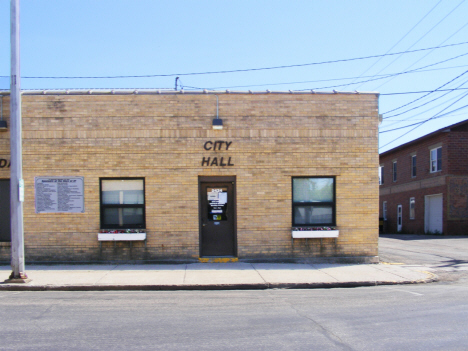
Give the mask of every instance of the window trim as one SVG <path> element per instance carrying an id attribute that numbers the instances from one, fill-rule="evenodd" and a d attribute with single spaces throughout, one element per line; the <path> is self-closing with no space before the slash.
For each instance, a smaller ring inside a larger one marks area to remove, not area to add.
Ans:
<path id="1" fill-rule="evenodd" d="M 145 177 L 103 177 L 99 179 L 100 201 L 100 229 L 146 229 L 146 190 Z M 107 180 L 143 180 L 143 204 L 103 204 L 103 200 L 102 183 Z M 138 225 L 126 226 L 104 225 L 103 217 L 105 208 L 142 208 L 143 212 L 143 223 Z"/>
<path id="2" fill-rule="evenodd" d="M 409 202 L 409 219 L 414 220 L 415 218 L 415 197 L 410 197 Z"/>
<path id="3" fill-rule="evenodd" d="M 417 155 L 412 155 L 411 158 L 411 177 L 414 178 L 417 176 Z"/>
<path id="4" fill-rule="evenodd" d="M 442 146 L 438 146 L 438 147 L 430 149 L 430 173 L 436 173 L 442 171 Z M 436 159 L 433 159 L 433 151 L 437 152 L 436 153 Z M 433 164 L 435 161 L 435 166 L 436 170 L 433 170 Z M 440 148 L 440 157 L 439 159 L 438 151 Z"/>
<path id="5" fill-rule="evenodd" d="M 292 227 L 311 227 L 332 226 L 336 226 L 336 176 L 295 176 L 291 178 L 291 186 L 292 220 Z M 294 179 L 333 179 L 333 202 L 294 202 Z M 299 224 L 295 223 L 294 211 L 296 207 L 301 206 L 311 206 L 314 205 L 322 205 L 326 207 L 330 207 L 332 210 L 332 223 L 321 223 Z"/>
<path id="6" fill-rule="evenodd" d="M 393 182 L 396 182 L 397 180 L 397 161 L 393 161 L 392 166 L 392 172 L 393 178 Z"/>

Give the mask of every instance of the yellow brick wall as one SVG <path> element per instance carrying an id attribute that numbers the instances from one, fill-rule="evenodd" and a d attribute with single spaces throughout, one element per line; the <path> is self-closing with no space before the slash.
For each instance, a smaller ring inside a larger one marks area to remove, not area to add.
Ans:
<path id="1" fill-rule="evenodd" d="M 236 176 L 237 202 L 237 241 L 239 258 L 274 257 L 377 256 L 378 225 L 378 97 L 373 94 L 219 94 L 219 117 L 223 120 L 224 130 L 212 131 L 211 120 L 216 116 L 216 97 L 212 94 L 178 94 L 121 95 L 22 95 L 23 137 L 23 172 L 25 183 L 24 223 L 26 256 L 27 260 L 151 260 L 175 258 L 198 258 L 199 252 L 198 176 Z M 99 177 L 145 177 L 147 245 L 123 243 L 103 243 L 100 249 L 96 236 L 100 228 Z M 319 240 L 291 239 L 291 180 L 292 176 L 336 176 L 336 217 L 340 235 L 336 242 L 332 239 Z M 83 176 L 85 183 L 85 213 L 36 214 L 34 204 L 34 176 Z M 231 157 L 233 167 L 201 167 L 202 158 L 215 156 Z M 228 151 L 205 151 L 202 145 L 209 140 L 233 141 Z M 9 133 L 0 133 L 0 158 L 9 158 Z M 3 97 L 4 115 L 9 123 L 9 97 Z M 0 168 L 0 178 L 9 178 L 9 168 Z M 0 258 L 8 254 L 0 248 Z"/>

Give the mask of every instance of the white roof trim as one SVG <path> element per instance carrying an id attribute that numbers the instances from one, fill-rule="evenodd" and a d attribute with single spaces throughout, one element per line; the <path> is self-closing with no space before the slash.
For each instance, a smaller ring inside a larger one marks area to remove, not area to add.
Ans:
<path id="1" fill-rule="evenodd" d="M 21 95 L 90 95 L 120 95 L 141 94 L 145 95 L 152 94 L 163 94 L 167 95 L 188 94 L 194 95 L 201 94 L 280 94 L 346 94 L 350 95 L 357 94 L 364 94 L 379 95 L 379 92 L 337 91 L 317 91 L 313 90 L 301 91 L 295 91 L 291 90 L 285 91 L 272 91 L 268 90 L 264 91 L 232 91 L 228 90 L 224 91 L 211 91 L 207 90 L 191 91 L 180 90 L 180 91 L 160 89 L 56 89 L 37 89 L 33 90 L 21 90 Z M 0 90 L 0 95 L 10 95 L 10 90 Z"/>

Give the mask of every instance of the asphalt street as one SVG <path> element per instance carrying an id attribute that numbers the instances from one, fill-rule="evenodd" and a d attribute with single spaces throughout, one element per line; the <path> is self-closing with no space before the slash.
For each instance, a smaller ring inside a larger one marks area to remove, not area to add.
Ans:
<path id="1" fill-rule="evenodd" d="M 0 350 L 254 350 L 466 350 L 468 339 L 466 328 L 468 321 L 468 287 L 457 285 L 420 284 L 414 285 L 330 289 L 218 291 L 169 291 L 45 292 L 2 292 L 0 299 Z"/>
<path id="2" fill-rule="evenodd" d="M 467 258 L 468 238 L 461 238 L 392 235 L 381 238 L 380 255 L 385 264 L 404 265 L 441 274 L 441 282 L 426 284 L 394 285 L 352 288 L 318 289 L 293 289 L 197 291 L 0 291 L 0 350 L 256 350 L 467 350 L 468 300 Z"/>
<path id="3" fill-rule="evenodd" d="M 463 281 L 468 282 L 468 237 L 464 236 L 456 236 L 416 235 L 393 234 L 391 235 L 381 235 L 379 241 L 379 254 L 381 262 L 395 264 L 399 264 L 408 267 L 429 271 L 438 275 L 441 283 L 445 283 L 453 281 Z"/>

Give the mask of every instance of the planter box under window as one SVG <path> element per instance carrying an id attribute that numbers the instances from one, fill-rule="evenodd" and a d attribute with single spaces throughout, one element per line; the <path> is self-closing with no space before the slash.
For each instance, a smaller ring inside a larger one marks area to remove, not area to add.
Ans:
<path id="1" fill-rule="evenodd" d="M 339 230 L 318 230 L 304 231 L 300 231 L 292 230 L 292 238 L 337 238 L 339 235 Z"/>
<path id="2" fill-rule="evenodd" d="M 142 241 L 146 240 L 146 232 L 142 233 L 98 233 L 98 241 Z"/>

